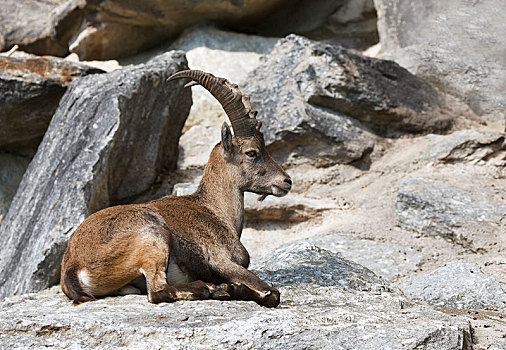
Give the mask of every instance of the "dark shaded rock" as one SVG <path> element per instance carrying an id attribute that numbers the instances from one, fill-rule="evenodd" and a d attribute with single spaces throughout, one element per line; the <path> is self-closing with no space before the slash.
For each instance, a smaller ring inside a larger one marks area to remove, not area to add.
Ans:
<path id="1" fill-rule="evenodd" d="M 246 21 L 234 25 L 234 27 L 248 32 L 274 36 L 285 36 L 292 33 L 299 34 L 315 40 L 331 39 L 339 42 L 344 46 L 360 49 L 364 49 L 378 42 L 376 11 L 372 0 L 356 0 L 352 1 L 346 0 L 299 0 L 295 1 L 285 1 L 283 5 L 278 7 L 266 15 L 260 20 L 256 18 L 252 21 Z"/>
<path id="2" fill-rule="evenodd" d="M 407 178 L 401 182 L 396 202 L 396 209 L 398 222 L 403 227 L 410 229 L 432 236 L 441 236 L 458 240 L 466 237 L 460 237 L 461 228 L 478 223 L 485 224 L 489 222 L 498 223 L 506 213 L 506 206 L 500 202 L 498 197 L 488 188 L 476 188 L 472 191 L 463 189 L 441 182 L 423 178 Z"/>
<path id="3" fill-rule="evenodd" d="M 5 49 L 9 49 L 17 43 L 21 50 L 40 55 L 50 55 L 63 56 L 69 53 L 68 44 L 69 40 L 77 31 L 81 25 L 84 15 L 83 7 L 87 3 L 82 0 L 51 0 L 47 1 L 27 0 L 23 1 L 9 0 L 2 0 L 0 11 L 0 37 L 3 36 Z M 2 47 L 0 44 L 0 52 Z"/>
<path id="4" fill-rule="evenodd" d="M 383 57 L 393 59 L 411 72 L 433 83 L 443 91 L 462 98 L 478 114 L 492 113 L 491 119 L 505 123 L 506 97 L 504 93 L 506 88 L 505 51 L 506 43 L 504 13 L 506 13 L 506 3 L 502 0 L 494 0 L 485 2 L 452 0 L 448 1 L 396 2 L 389 0 L 374 0 L 378 13 L 378 28 L 382 50 L 386 53 Z"/>
<path id="5" fill-rule="evenodd" d="M 45 132 L 62 96 L 73 79 L 90 74 L 103 72 L 102 70 L 52 57 L 32 57 L 24 58 L 0 57 L 0 126 L 0 148 L 8 149 L 12 152 L 21 153 L 26 153 L 24 145 L 35 150 Z"/>
<path id="6" fill-rule="evenodd" d="M 365 151 L 367 139 L 357 120 L 383 134 L 385 130 L 417 133 L 440 132 L 450 129 L 456 117 L 452 113 L 452 108 L 446 98 L 425 81 L 411 74 L 394 62 L 366 57 L 347 50 L 337 45 L 315 42 L 291 34 L 279 42 L 263 64 L 250 73 L 244 83 L 245 89 L 252 97 L 252 105 L 260 111 L 259 115 L 267 129 L 267 140 L 272 143 L 280 138 L 287 139 L 286 133 L 302 135 L 309 134 L 304 130 L 316 128 L 327 138 L 347 149 L 348 143 L 351 147 L 347 158 L 354 158 Z"/>
<path id="7" fill-rule="evenodd" d="M 145 65 L 131 66 L 105 74 L 91 75 L 73 82 L 62 99 L 40 146 L 24 176 L 9 211 L 0 228 L 0 243 L 3 248 L 0 254 L 0 296 L 40 290 L 58 281 L 60 260 L 68 238 L 86 216 L 104 207 L 126 201 L 148 189 L 157 179 L 159 173 L 176 168 L 177 146 L 181 130 L 191 105 L 191 91 L 183 90 L 182 83 L 167 83 L 166 78 L 176 71 L 188 68 L 183 52 L 170 52 L 154 59 Z"/>
<path id="8" fill-rule="evenodd" d="M 400 284 L 400 288 L 406 296 L 413 300 L 423 301 L 440 308 L 457 309 L 473 309 L 500 308 L 504 306 L 505 298 L 505 294 L 502 290 L 498 281 L 482 273 L 477 265 L 456 260 L 426 276 L 410 279 Z"/>
<path id="9" fill-rule="evenodd" d="M 15 194 L 19 184 L 25 171 L 28 166 L 30 159 L 26 157 L 17 156 L 6 153 L 0 153 L 0 225 L 7 213 L 11 202 Z"/>
<path id="10" fill-rule="evenodd" d="M 269 36 L 282 36 L 292 33 L 304 34 L 319 39 L 334 39 L 353 47 L 365 48 L 378 41 L 376 26 L 376 14 L 372 0 L 300 0 L 294 1 L 282 0 L 228 1 L 204 0 L 193 1 L 167 0 L 155 0 L 147 2 L 133 2 L 122 0 L 88 0 L 86 8 L 88 21 L 87 26 L 71 45 L 71 50 L 76 53 L 83 59 L 106 59 L 123 57 L 177 36 L 186 28 L 197 24 L 214 23 L 226 28 Z"/>

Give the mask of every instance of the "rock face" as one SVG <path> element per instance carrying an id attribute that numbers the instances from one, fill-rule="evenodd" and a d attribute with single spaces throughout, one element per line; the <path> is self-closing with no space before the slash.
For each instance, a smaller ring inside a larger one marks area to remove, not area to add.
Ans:
<path id="1" fill-rule="evenodd" d="M 408 280 L 398 285 L 406 296 L 412 299 L 426 302 L 440 308 L 459 309 L 471 309 L 500 308 L 504 306 L 505 298 L 505 294 L 496 280 L 483 274 L 477 265 L 456 260 L 426 276 Z"/>
<path id="2" fill-rule="evenodd" d="M 0 296 L 40 290 L 58 281 L 59 265 L 68 237 L 88 215 L 100 209 L 123 201 L 148 189 L 156 180 L 160 172 L 176 168 L 178 138 L 191 104 L 190 91 L 183 90 L 182 83 L 167 83 L 166 79 L 174 72 L 188 68 L 183 52 L 171 52 L 156 58 L 145 65 L 131 66 L 105 74 L 91 75 L 73 82 L 62 99 L 35 157 L 25 174 L 9 211 L 0 228 L 0 242 L 3 248 L 0 254 Z"/>
<path id="3" fill-rule="evenodd" d="M 452 126 L 454 117 L 449 114 L 451 108 L 445 96 L 440 94 L 426 82 L 414 76 L 393 62 L 369 58 L 351 52 L 337 45 L 313 42 L 292 34 L 278 43 L 272 52 L 259 67 L 249 74 L 242 85 L 252 99 L 252 106 L 260 111 L 259 117 L 263 122 L 267 144 L 279 142 L 292 143 L 293 147 L 309 147 L 315 158 L 320 158 L 322 163 L 352 163 L 371 151 L 373 144 L 373 136 L 363 130 L 361 122 L 379 132 L 383 132 L 387 129 L 405 132 L 434 132 L 447 130 Z"/>
<path id="4" fill-rule="evenodd" d="M 22 145 L 28 145 L 35 149 L 45 132 L 61 98 L 72 80 L 89 74 L 100 73 L 104 71 L 81 64 L 75 63 L 52 57 L 33 57 L 26 58 L 0 57 L 0 125 L 0 148 L 9 148 L 11 152 L 19 152 Z"/>
<path id="5" fill-rule="evenodd" d="M 3 0 L 0 10 L 0 37 L 3 37 L 4 41 L 3 48 L 0 44 L 0 51 L 4 48 L 7 50 L 16 44 L 24 51 L 40 55 L 52 55 L 61 56 L 65 55 L 69 52 L 68 43 L 71 37 L 79 28 L 83 19 L 84 13 L 82 9 L 85 4 L 85 0 L 71 0 L 29 1 Z"/>
<path id="6" fill-rule="evenodd" d="M 494 199 L 494 194 L 485 188 L 467 191 L 451 185 L 429 179 L 419 178 L 409 178 L 401 182 L 396 202 L 396 209 L 398 221 L 401 226 L 434 236 L 440 235 L 453 239 L 458 239 L 460 227 L 476 223 L 499 222 L 506 213 L 506 206 Z"/>
<path id="7" fill-rule="evenodd" d="M 425 306 L 406 307 L 405 299 L 382 288 L 383 282 L 370 271 L 307 242 L 302 241 L 281 248 L 253 263 L 259 274 L 271 280 L 281 291 L 281 305 L 275 309 L 263 308 L 252 302 L 222 301 L 208 301 L 165 303 L 154 305 L 148 303 L 145 296 L 132 295 L 124 297 L 108 298 L 76 307 L 56 288 L 36 294 L 8 298 L 0 303 L 0 342 L 5 346 L 106 347 L 152 348 L 167 347 L 205 349 L 227 348 L 244 349 L 254 348 L 271 349 L 291 348 L 318 349 L 471 349 L 470 324 L 460 317 L 452 317 Z"/>
<path id="8" fill-rule="evenodd" d="M 506 45 L 504 13 L 506 12 L 506 3 L 501 0 L 493 0 L 486 3 L 478 2 L 463 2 L 458 0 L 442 1 L 433 0 L 415 3 L 409 2 L 398 3 L 388 0 L 374 0 L 378 13 L 378 28 L 382 49 L 385 53 L 385 57 L 393 59 L 411 72 L 428 80 L 444 91 L 463 98 L 478 114 L 492 113 L 492 118 L 504 123 L 506 104 L 504 91 L 506 87 L 506 72 L 504 66 L 504 49 Z"/>
<path id="9" fill-rule="evenodd" d="M 106 59 L 124 57 L 178 35 L 184 29 L 197 24 L 216 23 L 228 28 L 269 36 L 282 36 L 292 33 L 302 34 L 321 39 L 325 38 L 340 39 L 349 46 L 364 48 L 378 41 L 376 26 L 376 16 L 372 0 L 353 1 L 349 0 L 300 0 L 296 2 L 282 0 L 240 1 L 242 2 L 207 0 L 190 1 L 170 0 L 159 0 L 134 4 L 123 0 L 87 1 L 86 9 L 89 21 L 88 25 L 71 45 L 71 50 L 76 53 L 83 59 Z"/>
<path id="10" fill-rule="evenodd" d="M 29 163 L 29 158 L 17 156 L 6 153 L 0 153 L 0 224 L 2 223 L 3 219 L 7 213 L 11 202 L 16 192 L 16 190 Z"/>

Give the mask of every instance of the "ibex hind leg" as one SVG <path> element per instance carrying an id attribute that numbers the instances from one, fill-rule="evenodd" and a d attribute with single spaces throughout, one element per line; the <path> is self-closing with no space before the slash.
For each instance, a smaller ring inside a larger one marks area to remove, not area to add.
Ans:
<path id="1" fill-rule="evenodd" d="M 189 283 L 177 286 L 169 286 L 166 279 L 166 260 L 161 259 L 158 264 L 151 262 L 145 265 L 140 269 L 146 278 L 148 301 L 152 303 L 169 302 L 184 300 L 200 300 L 209 299 L 211 292 L 212 285 L 199 280 Z"/>

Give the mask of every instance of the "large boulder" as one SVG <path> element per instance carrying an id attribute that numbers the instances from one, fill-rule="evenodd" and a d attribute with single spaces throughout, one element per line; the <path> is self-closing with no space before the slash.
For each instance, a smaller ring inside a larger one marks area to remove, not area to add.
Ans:
<path id="1" fill-rule="evenodd" d="M 455 114 L 457 110 L 471 112 L 452 98 L 440 93 L 425 81 L 411 74 L 394 62 L 366 57 L 333 44 L 316 42 L 291 34 L 280 41 L 260 66 L 251 72 L 241 85 L 244 91 L 251 96 L 252 106 L 259 111 L 258 118 L 262 120 L 267 144 L 271 145 L 271 150 L 280 152 L 278 145 L 287 153 L 304 154 L 313 160 L 316 166 L 329 166 L 337 163 L 348 164 L 364 160 L 372 150 L 375 138 L 366 128 L 381 134 L 442 132 L 451 128 L 462 114 Z"/>
<path id="2" fill-rule="evenodd" d="M 58 281 L 60 261 L 68 238 L 82 221 L 93 212 L 116 203 L 124 202 L 145 191 L 156 182 L 160 173 L 176 168 L 179 135 L 191 105 L 191 92 L 183 87 L 183 82 L 167 83 L 166 79 L 173 73 L 188 68 L 183 52 L 170 52 L 154 59 L 144 65 L 130 66 L 105 74 L 91 75 L 73 82 L 62 99 L 40 146 L 24 176 L 9 211 L 0 228 L 0 244 L 3 248 L 0 253 L 0 296 L 40 290 Z"/>
<path id="3" fill-rule="evenodd" d="M 294 35 L 290 35 L 279 42 L 263 64 L 253 71 L 245 81 L 247 90 L 252 96 L 255 108 L 259 109 L 265 125 L 269 128 L 278 124 L 288 127 L 293 130 L 303 129 L 302 122 L 306 119 L 312 120 L 324 130 L 332 129 L 326 132 L 333 132 L 334 124 L 343 124 L 341 134 L 354 128 L 349 122 L 345 123 L 340 114 L 352 117 L 380 132 L 386 129 L 415 133 L 440 132 L 450 129 L 459 115 L 464 112 L 467 107 L 440 93 L 424 80 L 413 75 L 397 64 L 391 61 L 372 58 L 357 54 L 335 44 L 316 42 Z M 336 123 L 325 122 L 324 116 L 330 114 L 341 120 Z M 272 140 L 276 136 L 269 132 L 267 139 Z M 278 133 L 283 129 L 277 127 Z"/>
<path id="4" fill-rule="evenodd" d="M 400 288 L 406 296 L 414 300 L 423 301 L 440 308 L 457 309 L 477 309 L 490 308 L 495 309 L 503 307 L 506 301 L 505 294 L 502 290 L 498 281 L 482 273 L 476 264 L 455 260 L 426 276 L 410 279 L 400 284 Z"/>
<path id="5" fill-rule="evenodd" d="M 452 0 L 446 1 L 431 0 L 420 2 L 381 0 L 375 0 L 378 16 L 378 28 L 382 50 L 385 58 L 393 59 L 411 72 L 435 84 L 442 90 L 464 99 L 477 114 L 491 114 L 490 119 L 502 122 L 504 127 L 506 104 L 505 92 L 506 86 L 506 71 L 504 67 L 504 47 L 506 47 L 506 23 L 504 19 L 506 4 L 503 0 L 493 0 L 484 2 Z"/>
<path id="6" fill-rule="evenodd" d="M 321 39 L 325 38 L 338 39 L 350 46 L 363 48 L 377 42 L 376 15 L 372 0 L 315 0 L 301 0 L 294 2 L 283 0 L 230 1 L 202 0 L 195 1 L 173 0 L 156 0 L 148 2 L 131 2 L 123 0 L 87 0 L 88 24 L 71 44 L 71 50 L 76 53 L 83 59 L 104 59 L 124 57 L 168 39 L 176 37 L 184 28 L 203 23 L 215 23 L 227 28 L 270 36 L 282 36 L 292 33 L 302 34 Z"/>
<path id="7" fill-rule="evenodd" d="M 266 309 L 253 302 L 227 301 L 187 301 L 154 305 L 148 303 L 145 295 L 134 295 L 106 299 L 88 303 L 76 307 L 56 288 L 36 294 L 12 297 L 0 302 L 0 342 L 5 346 L 33 346 L 82 347 L 179 348 L 212 349 L 223 348 L 246 349 L 254 348 L 269 349 L 408 349 L 456 349 L 469 350 L 471 346 L 471 329 L 468 321 L 460 317 L 453 317 L 424 306 L 412 305 L 405 298 L 386 290 L 383 282 L 373 273 L 361 266 L 348 261 L 315 245 L 302 241 L 281 248 L 252 263 L 258 274 L 274 283 L 281 290 L 281 305 L 274 309 Z"/>
<path id="8" fill-rule="evenodd" d="M 68 42 L 81 25 L 84 15 L 83 8 L 87 1 L 82 0 L 57 0 L 43 1 L 29 0 L 25 1 L 7 0 L 3 0 L 0 9 L 0 52 L 3 48 L 9 49 L 16 44 L 19 45 L 22 50 L 39 55 L 52 55 L 61 56 L 66 55 L 69 51 Z"/>
<path id="9" fill-rule="evenodd" d="M 6 148 L 15 153 L 27 153 L 26 148 L 35 150 L 45 132 L 62 96 L 71 82 L 76 78 L 91 74 L 104 72 L 99 69 L 53 57 L 44 57 L 28 56 L 23 58 L 7 57 L 0 56 L 0 126 L 0 148 Z"/>

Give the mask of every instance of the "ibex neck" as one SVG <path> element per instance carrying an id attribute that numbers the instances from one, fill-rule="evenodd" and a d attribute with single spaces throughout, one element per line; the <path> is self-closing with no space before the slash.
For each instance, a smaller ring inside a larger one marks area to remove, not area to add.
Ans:
<path id="1" fill-rule="evenodd" d="M 205 168 L 203 177 L 195 195 L 199 197 L 201 203 L 207 207 L 221 219 L 227 226 L 236 231 L 239 238 L 242 232 L 244 220 L 244 193 L 239 189 L 237 177 L 225 162 L 219 153 L 221 148 L 215 147 Z"/>

